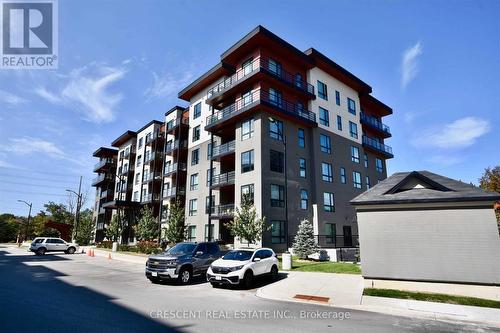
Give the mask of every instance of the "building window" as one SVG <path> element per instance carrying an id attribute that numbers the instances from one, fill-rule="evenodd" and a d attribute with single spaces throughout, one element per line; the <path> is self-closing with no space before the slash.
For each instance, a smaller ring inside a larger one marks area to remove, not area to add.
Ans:
<path id="1" fill-rule="evenodd" d="M 299 128 L 298 131 L 298 143 L 299 147 L 304 148 L 305 148 L 305 133 L 304 129 Z"/>
<path id="2" fill-rule="evenodd" d="M 281 141 L 283 141 L 283 122 L 282 122 L 278 120 L 275 119 L 271 120 L 273 121 L 269 120 L 269 134 L 271 138 Z"/>
<path id="3" fill-rule="evenodd" d="M 276 172 L 283 173 L 284 171 L 284 153 L 273 150 L 270 150 L 270 170 Z"/>
<path id="4" fill-rule="evenodd" d="M 250 171 L 254 170 L 254 150 L 250 150 L 245 152 L 241 153 L 241 173 L 249 172 Z"/>
<path id="5" fill-rule="evenodd" d="M 285 221 L 280 221 L 274 220 L 270 222 L 272 227 L 271 234 L 271 239 L 273 244 L 282 244 L 286 242 Z"/>
<path id="6" fill-rule="evenodd" d="M 364 154 L 364 167 L 367 168 L 368 168 L 368 156 L 365 152 Z"/>
<path id="7" fill-rule="evenodd" d="M 348 112 L 354 115 L 356 115 L 356 106 L 355 101 L 349 98 L 347 98 L 348 110 Z"/>
<path id="8" fill-rule="evenodd" d="M 351 146 L 351 158 L 352 162 L 359 163 L 360 163 L 359 148 L 357 147 Z"/>
<path id="9" fill-rule="evenodd" d="M 366 176 L 365 178 L 366 188 L 367 190 L 370 189 L 371 185 L 370 184 L 370 180 L 369 176 Z"/>
<path id="10" fill-rule="evenodd" d="M 140 138 L 138 144 L 138 148 L 142 148 L 143 144 L 143 138 Z"/>
<path id="11" fill-rule="evenodd" d="M 326 135 L 320 134 L 320 148 L 322 152 L 329 154 L 331 154 L 331 144 L 330 137 Z"/>
<path id="12" fill-rule="evenodd" d="M 329 192 L 324 192 L 323 195 L 324 199 L 323 201 L 324 207 L 324 211 L 329 212 L 333 212 L 335 211 L 335 207 L 334 194 Z"/>
<path id="13" fill-rule="evenodd" d="M 362 187 L 361 178 L 361 174 L 359 172 L 353 171 L 352 176 L 353 174 L 353 186 L 356 188 L 361 189 Z"/>
<path id="14" fill-rule="evenodd" d="M 214 240 L 214 224 L 210 224 L 210 229 L 208 224 L 205 224 L 205 240 L 206 242 L 210 242 Z M 210 230 L 210 232 L 208 231 Z M 210 237 L 209 236 L 210 233 Z"/>
<path id="15" fill-rule="evenodd" d="M 339 91 L 335 91 L 336 105 L 340 106 L 340 93 Z"/>
<path id="16" fill-rule="evenodd" d="M 306 160 L 304 158 L 300 158 L 299 161 L 299 176 L 302 178 L 306 178 Z"/>
<path id="17" fill-rule="evenodd" d="M 136 166 L 139 167 L 140 167 L 142 162 L 142 155 L 140 155 L 137 157 Z"/>
<path id="18" fill-rule="evenodd" d="M 319 107 L 319 116 L 320 124 L 321 124 L 328 127 L 329 125 L 329 112 L 328 110 L 321 107 Z"/>
<path id="19" fill-rule="evenodd" d="M 327 85 L 322 82 L 318 80 L 317 82 L 318 96 L 323 99 L 326 100 L 328 100 L 327 89 Z"/>
<path id="20" fill-rule="evenodd" d="M 282 107 L 282 93 L 272 88 L 269 88 L 269 101 L 271 104 L 280 108 Z"/>
<path id="21" fill-rule="evenodd" d="M 323 161 L 322 166 L 322 180 L 328 182 L 333 182 L 333 178 L 332 165 L 329 163 L 324 163 Z"/>
<path id="22" fill-rule="evenodd" d="M 135 179 L 135 183 L 136 185 L 139 184 L 140 180 L 140 173 L 136 173 Z"/>
<path id="23" fill-rule="evenodd" d="M 192 242 L 194 242 L 196 239 L 196 226 L 188 226 L 187 229 L 187 241 Z"/>
<path id="24" fill-rule="evenodd" d="M 250 58 L 242 64 L 242 68 L 245 76 L 251 73 L 253 69 L 253 58 Z"/>
<path id="25" fill-rule="evenodd" d="M 271 185 L 271 207 L 284 207 L 284 187 L 280 185 L 272 184 Z"/>
<path id="26" fill-rule="evenodd" d="M 325 223 L 325 240 L 327 244 L 335 244 L 336 242 L 336 224 L 334 223 Z"/>
<path id="27" fill-rule="evenodd" d="M 303 83 L 302 75 L 299 73 L 298 72 L 295 76 L 295 85 L 300 88 L 302 87 Z"/>
<path id="28" fill-rule="evenodd" d="M 200 139 L 200 125 L 197 126 L 193 128 L 192 141 L 194 142 Z"/>
<path id="29" fill-rule="evenodd" d="M 303 189 L 301 189 L 300 194 L 300 206 L 302 210 L 307 210 L 308 208 L 308 194 L 307 190 Z"/>
<path id="30" fill-rule="evenodd" d="M 342 184 L 346 184 L 347 181 L 346 176 L 346 172 L 344 167 L 341 167 L 340 170 L 340 179 Z"/>
<path id="31" fill-rule="evenodd" d="M 353 123 L 354 122 L 349 121 L 349 126 L 350 136 L 353 138 L 357 139 L 358 137 L 358 135 L 357 124 Z"/>
<path id="32" fill-rule="evenodd" d="M 252 91 L 250 90 L 242 94 L 242 107 L 244 107 L 251 104 L 253 102 L 253 98 Z"/>
<path id="33" fill-rule="evenodd" d="M 207 160 L 210 160 L 211 159 L 212 149 L 212 143 L 208 143 L 207 150 Z"/>
<path id="34" fill-rule="evenodd" d="M 378 158 L 376 158 L 376 170 L 381 173 L 383 172 L 383 163 L 382 159 Z"/>
<path id="35" fill-rule="evenodd" d="M 136 190 L 133 194 L 133 201 L 138 202 L 139 200 L 139 192 L 137 191 Z"/>
<path id="36" fill-rule="evenodd" d="M 341 116 L 337 115 L 337 129 L 340 131 L 342 131 L 342 120 Z"/>
<path id="37" fill-rule="evenodd" d="M 245 185 L 241 186 L 241 201 L 243 202 L 245 196 L 252 204 L 254 201 L 254 184 L 247 184 L 249 185 Z"/>
<path id="38" fill-rule="evenodd" d="M 195 216 L 197 213 L 197 199 L 193 199 L 189 200 L 189 216 Z"/>
<path id="39" fill-rule="evenodd" d="M 280 63 L 272 59 L 269 59 L 268 64 L 268 68 L 270 72 L 280 77 L 281 77 L 282 69 L 282 67 Z"/>
<path id="40" fill-rule="evenodd" d="M 201 116 L 201 102 L 198 103 L 194 106 L 193 119 L 196 119 Z"/>
<path id="41" fill-rule="evenodd" d="M 206 197 L 205 208 L 205 213 L 208 214 L 209 214 L 211 210 L 210 207 L 213 206 L 211 207 L 215 206 L 215 195 L 212 195 L 211 203 L 210 200 L 210 196 L 208 196 Z"/>
<path id="42" fill-rule="evenodd" d="M 214 167 L 210 170 L 209 168 L 207 171 L 206 181 L 206 185 L 207 187 L 211 185 L 210 184 L 212 178 L 215 173 L 216 168 Z"/>
<path id="43" fill-rule="evenodd" d="M 199 184 L 198 173 L 194 174 L 193 173 L 190 177 L 190 190 L 197 190 L 199 188 Z"/>
<path id="44" fill-rule="evenodd" d="M 241 139 L 242 141 L 250 138 L 253 137 L 254 131 L 254 119 L 252 118 L 253 119 L 249 119 L 242 122 L 241 129 Z"/>
<path id="45" fill-rule="evenodd" d="M 191 165 L 197 165 L 199 162 L 199 148 L 192 150 L 191 157 Z"/>

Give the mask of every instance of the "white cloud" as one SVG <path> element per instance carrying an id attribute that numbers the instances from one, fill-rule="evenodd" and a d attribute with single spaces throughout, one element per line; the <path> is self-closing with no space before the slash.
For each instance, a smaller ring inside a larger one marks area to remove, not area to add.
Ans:
<path id="1" fill-rule="evenodd" d="M 463 148 L 473 145 L 477 139 L 490 131 L 490 123 L 486 120 L 474 117 L 465 117 L 454 121 L 439 128 L 436 128 L 420 132 L 417 137 L 412 142 L 414 146 L 429 146 L 447 149 L 452 148 L 456 149 Z"/>
<path id="2" fill-rule="evenodd" d="M 145 94 L 149 99 L 154 98 L 165 98 L 170 96 L 175 95 L 188 84 L 193 80 L 193 73 L 189 70 L 185 70 L 182 76 L 178 77 L 172 74 L 165 74 L 161 75 L 155 72 L 152 72 L 153 78 L 153 84 L 150 88 L 146 89 Z"/>
<path id="3" fill-rule="evenodd" d="M 418 58 L 422 53 L 422 46 L 420 42 L 417 42 L 415 45 L 405 50 L 402 57 L 401 71 L 402 73 L 401 82 L 402 88 L 405 88 L 416 76 L 418 72 Z"/>
<path id="4" fill-rule="evenodd" d="M 90 65 L 75 69 L 62 79 L 66 81 L 62 89 L 56 92 L 52 92 L 43 87 L 36 88 L 35 93 L 49 102 L 55 104 L 60 104 L 79 109 L 85 120 L 97 123 L 114 121 L 115 117 L 115 109 L 124 96 L 120 93 L 112 93 L 108 91 L 109 87 L 114 83 L 122 79 L 128 71 L 124 68 L 116 68 L 107 66 L 100 64 L 92 63 Z"/>
<path id="5" fill-rule="evenodd" d="M 19 105 L 27 102 L 27 100 L 21 97 L 6 91 L 2 90 L 0 90 L 0 102 L 4 103 L 11 107 Z"/>
<path id="6" fill-rule="evenodd" d="M 458 156 L 452 155 L 445 154 L 441 155 L 435 155 L 428 159 L 428 161 L 434 164 L 436 164 L 444 166 L 450 166 L 455 165 L 460 163 L 464 160 L 464 156 Z"/>

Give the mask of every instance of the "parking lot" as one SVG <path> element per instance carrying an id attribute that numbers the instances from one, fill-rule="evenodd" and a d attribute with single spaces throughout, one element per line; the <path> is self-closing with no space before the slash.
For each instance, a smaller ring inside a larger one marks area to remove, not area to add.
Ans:
<path id="1" fill-rule="evenodd" d="M 36 330 L 42 327 L 51 331 L 75 332 L 95 330 L 100 331 L 158 331 L 227 332 L 258 330 L 282 332 L 371 332 L 432 331 L 455 332 L 459 330 L 478 331 L 476 326 L 459 326 L 449 323 L 418 320 L 358 311 L 352 311 L 318 305 L 281 302 L 261 299 L 255 296 L 256 288 L 270 282 L 266 280 L 259 281 L 254 289 L 244 290 L 221 288 L 213 288 L 202 278 L 195 279 L 190 285 L 184 286 L 173 284 L 152 284 L 144 276 L 144 266 L 137 264 L 82 255 L 48 254 L 44 256 L 36 256 L 23 249 L 3 246 L 0 250 L 0 298 L 2 331 L 11 332 L 22 326 L 24 330 Z"/>

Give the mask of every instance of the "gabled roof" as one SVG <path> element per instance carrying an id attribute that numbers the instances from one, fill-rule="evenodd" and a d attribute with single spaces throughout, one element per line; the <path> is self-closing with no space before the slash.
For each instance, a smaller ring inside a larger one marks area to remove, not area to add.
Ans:
<path id="1" fill-rule="evenodd" d="M 500 200 L 500 193 L 495 193 L 487 192 L 473 185 L 465 183 L 427 171 L 397 172 L 349 202 L 356 206 L 363 205 L 410 203 L 454 202 L 473 201 L 495 201 Z"/>

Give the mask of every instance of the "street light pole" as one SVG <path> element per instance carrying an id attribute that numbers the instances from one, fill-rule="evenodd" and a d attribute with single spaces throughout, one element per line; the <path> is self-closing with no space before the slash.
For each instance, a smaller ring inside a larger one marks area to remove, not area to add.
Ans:
<path id="1" fill-rule="evenodd" d="M 26 231 L 25 235 L 26 239 L 24 240 L 28 240 L 29 238 L 29 228 L 31 216 L 32 207 L 32 203 L 29 203 L 23 200 L 16 200 L 19 202 L 25 203 L 29 208 L 29 212 L 28 217 Z"/>
<path id="2" fill-rule="evenodd" d="M 80 176 L 80 179 L 78 193 L 72 190 L 66 189 L 67 193 L 68 192 L 74 193 L 77 197 L 77 201 L 75 215 L 74 222 L 75 220 L 75 231 L 73 239 L 73 243 L 77 238 L 78 232 L 79 216 L 82 200 L 81 188 L 82 180 L 82 176 Z"/>

